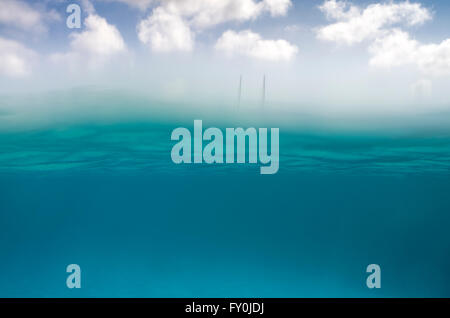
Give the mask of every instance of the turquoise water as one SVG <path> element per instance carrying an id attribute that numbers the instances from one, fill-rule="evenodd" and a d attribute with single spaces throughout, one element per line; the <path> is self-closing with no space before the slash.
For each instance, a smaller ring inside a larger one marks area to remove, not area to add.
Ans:
<path id="1" fill-rule="evenodd" d="M 4 110 L 0 114 L 0 194 L 0 297 L 355 297 L 450 297 L 450 135 L 443 126 L 399 128 L 344 129 L 306 126 L 275 118 L 258 122 L 240 121 L 235 116 L 219 122 L 210 113 L 203 126 L 235 127 L 244 126 L 280 127 L 280 171 L 275 175 L 259 175 L 259 165 L 174 165 L 170 158 L 172 129 L 182 126 L 192 129 L 193 119 L 202 119 L 203 113 L 177 116 L 135 115 L 105 117 L 94 112 L 85 117 L 72 110 L 73 106 L 87 101 L 73 100 L 63 115 L 26 116 L 30 110 L 16 112 L 4 102 Z M 66 265 L 78 263 L 82 270 L 82 289 L 71 290 L 66 287 Z M 373 263 L 381 265 L 382 289 L 370 290 L 366 287 L 366 266 Z M 118 107 L 143 106 L 145 102 L 118 98 L 111 101 Z M 74 119 L 66 114 L 78 114 Z"/>

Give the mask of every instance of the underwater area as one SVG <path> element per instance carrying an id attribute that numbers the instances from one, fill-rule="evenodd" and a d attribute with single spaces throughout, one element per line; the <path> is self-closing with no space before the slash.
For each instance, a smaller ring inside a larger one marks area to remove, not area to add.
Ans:
<path id="1" fill-rule="evenodd" d="M 18 102 L 2 97 L 0 104 L 0 297 L 405 297 L 450 297 L 450 131 L 446 114 L 441 114 L 425 123 L 408 119 L 374 122 L 355 119 L 355 125 L 297 114 L 253 116 L 251 112 L 220 113 L 216 108 L 210 112 L 195 109 L 173 108 L 126 96 L 86 94 L 66 100 L 57 94 L 39 99 L 30 98 Z M 280 127 L 279 172 L 273 175 L 260 175 L 260 164 L 173 164 L 170 155 L 175 142 L 169 137 L 176 127 L 192 129 L 194 119 L 203 119 L 204 127 Z M 82 289 L 66 288 L 67 264 L 79 264 L 82 271 Z M 366 267 L 370 264 L 379 264 L 382 272 L 382 289 L 368 289 Z"/>

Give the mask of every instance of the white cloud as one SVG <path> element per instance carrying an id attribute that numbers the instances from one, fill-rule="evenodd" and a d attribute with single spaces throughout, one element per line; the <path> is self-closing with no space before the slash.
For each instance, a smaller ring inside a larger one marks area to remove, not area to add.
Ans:
<path id="1" fill-rule="evenodd" d="M 48 12 L 44 12 L 33 8 L 25 2 L 17 0 L 1 0 L 0 7 L 0 24 L 21 29 L 26 31 L 41 32 L 47 30 L 46 23 L 48 21 L 60 20 L 61 18 L 57 12 L 53 10 Z"/>
<path id="2" fill-rule="evenodd" d="M 378 39 L 370 46 L 369 51 L 372 56 L 369 63 L 372 67 L 386 68 L 390 68 L 398 66 L 411 65 L 416 67 L 425 74 L 436 76 L 450 74 L 450 38 L 438 44 L 423 44 L 416 40 L 411 38 L 407 32 L 396 29 L 391 32 L 387 35 Z"/>
<path id="3" fill-rule="evenodd" d="M 378 68 L 390 69 L 394 67 L 407 66 L 413 66 L 422 73 L 429 76 L 450 75 L 450 38 L 439 44 L 424 44 L 412 38 L 409 33 L 399 28 L 401 26 L 410 26 L 421 25 L 432 18 L 431 12 L 420 4 L 407 1 L 397 3 L 393 2 L 370 4 L 365 9 L 343 1 L 327 0 L 319 8 L 329 19 L 338 21 L 318 29 L 318 38 L 339 43 L 350 44 L 359 43 L 370 39 L 369 51 L 371 57 L 368 65 Z"/>
<path id="4" fill-rule="evenodd" d="M 72 33 L 71 36 L 72 37 L 71 46 L 74 50 L 78 50 L 93 54 L 107 56 L 122 52 L 125 50 L 125 44 L 121 35 L 117 28 L 107 22 L 104 18 L 94 14 L 87 16 L 84 22 L 86 30 L 80 33 Z"/>
<path id="5" fill-rule="evenodd" d="M 186 0 L 182 1 L 176 0 L 165 0 L 163 4 L 168 11 L 187 19 L 195 28 L 206 28 L 231 21 L 246 21 L 255 19 L 265 12 L 269 13 L 273 16 L 281 16 L 285 15 L 292 4 L 290 0 L 265 0 L 261 1 L 247 0 Z"/>
<path id="6" fill-rule="evenodd" d="M 224 23 L 234 21 L 241 22 L 253 20 L 265 13 L 275 16 L 282 16 L 287 14 L 288 10 L 292 5 L 291 0 L 264 0 L 260 1 L 250 0 L 186 0 L 182 1 L 178 0 L 158 0 L 159 6 L 155 8 L 149 17 L 142 21 L 138 26 L 138 32 L 140 40 L 155 50 L 160 51 L 170 51 L 175 50 L 188 51 L 192 49 L 196 32 L 202 30 Z M 185 42 L 180 40 L 180 36 L 186 36 Z"/>
<path id="7" fill-rule="evenodd" d="M 260 35 L 249 30 L 239 32 L 239 33 L 229 30 L 224 33 L 218 40 L 215 47 L 218 50 L 224 51 L 227 55 L 234 55 L 236 54 L 269 61 L 287 61 L 292 59 L 296 55 L 298 51 L 297 47 L 284 40 L 265 40 Z"/>
<path id="8" fill-rule="evenodd" d="M 218 1 L 198 0 L 178 1 L 168 0 L 165 5 L 168 11 L 172 12 L 187 20 L 191 25 L 197 28 L 206 28 L 230 21 L 245 21 L 254 19 L 262 12 L 262 4 L 257 3 L 252 0 L 228 0 Z"/>
<path id="9" fill-rule="evenodd" d="M 111 2 L 113 1 L 127 4 L 132 7 L 138 8 L 142 10 L 148 9 L 151 5 L 156 3 L 167 8 L 171 8 L 172 13 L 177 13 L 180 15 L 193 17 L 198 13 L 203 16 L 199 19 L 200 26 L 204 21 L 208 24 L 213 23 L 221 23 L 227 20 L 238 20 L 242 19 L 246 20 L 256 16 L 264 12 L 268 12 L 273 16 L 285 15 L 292 4 L 290 0 L 264 0 L 260 1 L 248 0 L 102 0 Z M 214 16 L 219 17 L 219 22 L 215 22 Z"/>
<path id="10" fill-rule="evenodd" d="M 88 15 L 95 14 L 95 8 L 90 0 L 80 0 L 82 6 L 84 11 L 88 14 Z"/>
<path id="11" fill-rule="evenodd" d="M 155 51 L 164 52 L 176 50 L 181 51 L 192 51 L 194 40 L 194 34 L 184 20 L 178 15 L 166 11 L 166 9 L 158 6 L 148 18 L 140 22 L 137 28 L 139 38 L 142 43 L 147 44 Z"/>
<path id="12" fill-rule="evenodd" d="M 29 75 L 31 72 L 31 68 L 33 61 L 36 57 L 36 53 L 22 45 L 21 43 L 3 38 L 0 37 L 0 75 L 3 75 L 11 77 L 23 77 Z"/>
<path id="13" fill-rule="evenodd" d="M 411 3 L 407 1 L 397 3 L 393 2 L 371 4 L 363 9 L 359 7 L 343 1 L 331 0 L 327 0 L 318 8 L 325 14 L 327 18 L 337 22 L 318 28 L 317 33 L 318 39 L 351 45 L 369 39 L 373 39 L 385 33 L 391 28 L 400 25 L 413 26 L 422 24 L 431 19 L 432 15 L 430 11 L 419 3 Z"/>
<path id="14" fill-rule="evenodd" d="M 52 61 L 65 63 L 72 67 L 87 63 L 89 67 L 96 67 L 105 63 L 111 57 L 127 51 L 126 46 L 120 33 L 115 26 L 110 24 L 102 17 L 95 14 L 89 14 L 84 21 L 85 29 L 82 33 L 74 33 L 70 34 L 71 41 L 70 46 L 72 51 L 65 53 L 58 53 L 51 56 Z"/>
<path id="15" fill-rule="evenodd" d="M 269 11 L 272 16 L 282 16 L 286 15 L 289 9 L 292 5 L 291 1 L 289 0 L 264 0 L 263 2 L 264 8 L 268 11 Z"/>
<path id="16" fill-rule="evenodd" d="M 395 28 L 389 35 L 376 39 L 373 44 L 369 48 L 369 52 L 371 53 L 372 57 L 369 62 L 371 66 L 383 68 L 390 68 L 394 66 L 399 66 L 415 62 L 415 53 L 419 45 L 417 41 L 411 39 L 408 33 Z"/>
<path id="17" fill-rule="evenodd" d="M 348 3 L 343 1 L 330 0 L 324 2 L 319 8 L 326 16 L 330 20 L 348 20 L 352 18 L 356 17 L 361 14 L 361 9 L 353 5 L 349 5 Z"/>

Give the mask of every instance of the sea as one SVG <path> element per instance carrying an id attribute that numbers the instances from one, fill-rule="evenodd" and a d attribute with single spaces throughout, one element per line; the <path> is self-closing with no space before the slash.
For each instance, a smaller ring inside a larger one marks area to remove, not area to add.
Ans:
<path id="1" fill-rule="evenodd" d="M 79 90 L 17 97 L 0 96 L 0 297 L 247 297 L 251 298 L 332 297 L 450 297 L 450 114 L 349 118 L 343 115 L 323 117 L 297 112 L 280 112 L 273 104 L 264 109 L 231 106 L 198 107 L 137 97 L 131 93 L 91 90 Z M 272 175 L 260 175 L 260 164 L 173 164 L 171 132 L 179 126 L 192 130 L 194 119 L 202 119 L 204 127 L 280 128 L 279 171 Z M 81 289 L 69 289 L 66 284 L 68 264 L 78 264 L 81 270 Z M 367 267 L 376 263 L 381 269 L 381 288 L 367 288 Z"/>

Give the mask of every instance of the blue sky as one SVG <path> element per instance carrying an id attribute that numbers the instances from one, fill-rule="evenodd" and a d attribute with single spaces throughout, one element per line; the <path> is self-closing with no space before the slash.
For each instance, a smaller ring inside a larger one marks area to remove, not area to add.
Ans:
<path id="1" fill-rule="evenodd" d="M 273 18 L 268 14 L 264 14 L 253 20 L 241 21 L 232 21 L 221 24 L 202 32 L 199 36 L 200 44 L 213 44 L 222 31 L 229 29 L 251 29 L 263 33 L 267 36 L 288 38 L 294 43 L 301 46 L 306 37 L 305 34 L 312 29 L 328 22 L 325 16 L 318 8 L 325 1 L 319 0 L 290 0 L 292 4 L 286 15 Z M 20 33 L 13 27 L 0 23 L 0 35 L 15 37 L 32 42 L 31 46 L 43 50 L 51 48 L 63 48 L 69 45 L 68 35 L 74 31 L 69 29 L 65 26 L 65 20 L 68 15 L 65 11 L 67 6 L 73 2 L 82 6 L 83 1 L 73 0 L 46 0 L 42 1 L 22 0 L 32 8 L 43 10 L 54 10 L 60 15 L 61 19 L 48 23 L 48 32 L 37 39 L 35 34 L 28 32 Z M 95 6 L 96 12 L 118 28 L 128 45 L 138 49 L 142 48 L 136 32 L 136 25 L 143 19 L 148 16 L 152 9 L 158 7 L 158 1 L 151 1 L 147 9 L 142 10 L 119 1 L 109 0 L 94 0 L 90 2 Z M 413 3 L 420 3 L 431 11 L 434 17 L 432 21 L 423 25 L 415 30 L 415 34 L 423 40 L 440 41 L 450 36 L 448 29 L 450 25 L 450 2 L 442 0 L 409 1 Z M 386 3 L 390 1 L 355 0 L 347 2 L 364 8 L 371 4 Z M 301 28 L 287 33 L 285 27 L 296 26 Z M 82 14 L 85 18 L 87 14 L 84 9 Z M 310 34 L 310 38 L 314 38 L 314 34 Z M 393 1 L 399 3 L 405 1 Z"/>
<path id="2" fill-rule="evenodd" d="M 371 105 L 364 109 L 394 109 L 400 111 L 407 109 L 446 109 L 450 95 L 447 88 L 450 82 L 450 38 L 450 3 L 440 0 L 401 1 L 277 0 L 222 0 L 218 1 L 198 0 L 47 0 L 41 1 L 19 0 L 0 0 L 0 93 L 42 90 L 62 89 L 76 86 L 93 85 L 139 90 L 158 97 L 173 99 L 204 97 L 206 90 L 209 97 L 219 99 L 234 98 L 236 78 L 244 76 L 248 101 L 256 98 L 262 75 L 267 74 L 272 102 L 291 107 L 315 107 L 322 104 L 323 111 L 344 109 L 354 111 L 359 104 Z M 82 7 L 82 29 L 69 29 L 66 25 L 66 7 L 74 2 Z"/>

